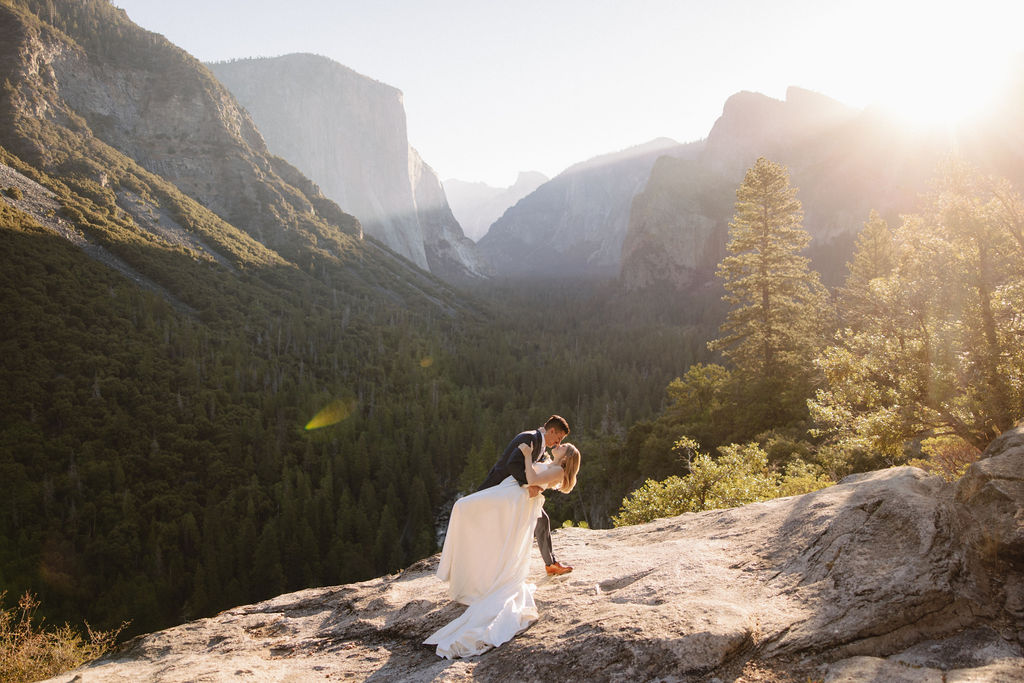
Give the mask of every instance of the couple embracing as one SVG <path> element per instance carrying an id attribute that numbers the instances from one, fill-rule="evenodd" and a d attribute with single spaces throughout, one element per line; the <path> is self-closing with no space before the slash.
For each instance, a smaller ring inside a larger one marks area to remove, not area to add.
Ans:
<path id="1" fill-rule="evenodd" d="M 521 433 L 514 438 L 491 470 L 480 490 L 457 501 L 453 507 L 437 572 L 438 578 L 449 583 L 449 595 L 455 600 L 469 606 L 463 614 L 430 636 L 424 643 L 437 646 L 437 654 L 445 658 L 465 657 L 480 654 L 507 641 L 534 622 L 539 616 L 533 597 L 535 585 L 527 583 L 532 536 L 536 536 L 548 574 L 563 574 L 572 570 L 555 560 L 551 550 L 550 523 L 543 509 L 543 489 L 555 489 L 567 494 L 574 488 L 580 464 L 580 453 L 573 445 L 560 443 L 569 433 L 568 423 L 558 415 L 551 417 L 541 429 Z"/>

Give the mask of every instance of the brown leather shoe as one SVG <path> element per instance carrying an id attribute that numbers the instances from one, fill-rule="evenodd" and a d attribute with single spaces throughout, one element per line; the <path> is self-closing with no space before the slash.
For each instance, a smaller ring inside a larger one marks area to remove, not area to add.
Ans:
<path id="1" fill-rule="evenodd" d="M 554 563 L 546 566 L 546 571 L 548 575 L 561 575 L 573 571 L 573 567 L 564 565 L 559 562 Z"/>

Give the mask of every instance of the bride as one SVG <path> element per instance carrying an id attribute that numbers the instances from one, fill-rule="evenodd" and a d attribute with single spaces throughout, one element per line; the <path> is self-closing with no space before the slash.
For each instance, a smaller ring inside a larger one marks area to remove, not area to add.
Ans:
<path id="1" fill-rule="evenodd" d="M 533 596 L 536 586 L 526 582 L 534 529 L 544 501 L 542 494 L 531 495 L 527 486 L 520 486 L 514 477 L 509 476 L 499 484 L 459 499 L 453 507 L 437 572 L 438 578 L 448 582 L 450 598 L 469 606 L 463 614 L 431 635 L 424 643 L 437 646 L 436 653 L 445 658 L 466 657 L 480 654 L 509 640 L 537 620 L 538 615 Z M 574 488 L 580 464 L 580 453 L 572 444 L 563 444 L 552 449 L 553 462 L 535 464 L 524 446 L 525 473 L 528 485 L 569 493 Z"/>

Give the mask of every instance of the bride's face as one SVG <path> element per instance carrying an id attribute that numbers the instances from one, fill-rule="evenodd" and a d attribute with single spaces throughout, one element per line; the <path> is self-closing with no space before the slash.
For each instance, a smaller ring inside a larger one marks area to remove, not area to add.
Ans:
<path id="1" fill-rule="evenodd" d="M 567 446 L 563 445 L 560 445 L 552 449 L 552 455 L 554 463 L 560 465 L 564 459 L 567 451 Z"/>

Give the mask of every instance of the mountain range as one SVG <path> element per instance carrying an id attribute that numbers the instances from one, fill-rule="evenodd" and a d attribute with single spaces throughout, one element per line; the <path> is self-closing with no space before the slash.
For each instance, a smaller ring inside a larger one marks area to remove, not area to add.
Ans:
<path id="1" fill-rule="evenodd" d="M 408 142 L 401 92 L 320 56 L 298 54 L 275 58 L 239 60 L 208 65 L 245 108 L 270 148 L 311 178 L 328 197 L 358 218 L 365 231 L 411 262 L 451 282 L 470 282 L 493 275 L 512 280 L 539 276 L 617 278 L 627 291 L 662 284 L 681 291 L 708 284 L 724 252 L 736 188 L 758 155 L 786 165 L 804 208 L 804 225 L 814 238 L 813 250 L 826 282 L 836 283 L 855 234 L 872 209 L 893 223 L 913 209 L 944 158 L 954 151 L 969 154 L 984 167 L 1015 177 L 1014 157 L 993 137 L 964 127 L 955 131 L 915 128 L 875 108 L 857 110 L 819 93 L 791 86 L 782 101 L 751 91 L 730 96 L 706 139 L 682 145 L 666 138 L 576 164 L 552 179 L 525 172 L 506 190 L 452 179 L 443 184 Z M 985 126 L 1006 131 L 1012 123 L 1005 108 Z"/>

